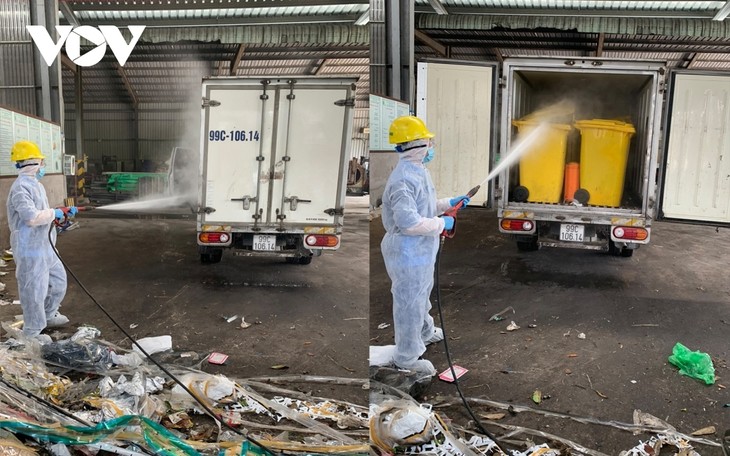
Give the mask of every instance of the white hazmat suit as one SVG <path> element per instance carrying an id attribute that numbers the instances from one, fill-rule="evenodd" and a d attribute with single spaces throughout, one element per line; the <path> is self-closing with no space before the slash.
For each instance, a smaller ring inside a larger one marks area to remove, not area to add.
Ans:
<path id="1" fill-rule="evenodd" d="M 50 224 L 55 217 L 53 209 L 49 207 L 45 190 L 36 176 L 41 166 L 39 160 L 22 161 L 18 177 L 11 187 L 7 202 L 8 221 L 10 230 L 10 240 L 16 267 L 16 275 L 24 322 L 23 333 L 29 337 L 37 337 L 45 327 L 56 326 L 68 322 L 67 318 L 57 312 L 66 293 L 67 281 L 66 273 L 62 264 L 55 254 L 48 238 Z M 52 229 L 51 234 L 54 245 L 56 240 L 56 230 Z M 28 162 L 35 163 L 28 166 Z"/>
<path id="2" fill-rule="evenodd" d="M 429 314 L 431 304 L 429 299 L 433 284 L 435 260 L 439 245 L 439 235 L 444 229 L 444 220 L 436 216 L 451 207 L 449 198 L 437 200 L 436 192 L 429 173 L 423 163 L 429 147 L 429 140 L 418 140 L 404 145 L 399 162 L 389 177 L 383 195 L 382 220 L 386 233 L 381 243 L 381 249 L 387 271 L 392 282 L 393 312 L 396 348 L 392 359 L 397 366 L 435 374 L 435 370 L 430 361 L 418 359 L 425 352 L 427 343 L 443 340 L 441 329 L 434 327 L 433 319 Z"/>

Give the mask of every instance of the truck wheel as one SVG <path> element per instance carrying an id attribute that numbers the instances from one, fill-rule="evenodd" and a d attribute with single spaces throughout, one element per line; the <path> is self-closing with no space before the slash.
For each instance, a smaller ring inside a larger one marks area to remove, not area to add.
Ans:
<path id="1" fill-rule="evenodd" d="M 627 258 L 632 257 L 634 249 L 624 248 L 618 247 L 613 241 L 609 241 L 609 254 L 613 256 L 619 256 Z"/>
<path id="2" fill-rule="evenodd" d="M 517 202 L 526 202 L 528 199 L 529 195 L 529 191 L 526 187 L 522 186 L 518 186 L 514 189 L 513 194 L 514 200 Z"/>
<path id="3" fill-rule="evenodd" d="M 312 256 L 304 256 L 302 257 L 286 257 L 285 259 L 287 263 L 292 264 L 306 265 L 310 264 L 312 260 Z"/>
<path id="4" fill-rule="evenodd" d="M 584 205 L 587 204 L 590 198 L 590 193 L 586 190 L 582 188 L 579 189 L 574 192 L 574 200 L 575 200 Z"/>
<path id="5" fill-rule="evenodd" d="M 205 253 L 200 254 L 201 263 L 206 264 L 212 264 L 221 262 L 223 250 L 221 249 L 210 249 Z"/>
<path id="6" fill-rule="evenodd" d="M 537 237 L 535 237 L 530 240 L 526 241 L 517 241 L 517 247 L 519 251 L 537 251 L 539 248 Z"/>

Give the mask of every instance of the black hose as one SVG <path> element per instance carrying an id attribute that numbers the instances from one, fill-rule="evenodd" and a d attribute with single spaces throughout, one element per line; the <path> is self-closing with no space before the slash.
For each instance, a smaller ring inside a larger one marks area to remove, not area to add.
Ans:
<path id="1" fill-rule="evenodd" d="M 443 317 L 441 291 L 439 279 L 440 263 L 441 252 L 443 245 L 443 237 L 440 241 L 436 257 L 434 273 L 434 287 L 436 290 L 436 300 L 440 322 L 444 337 L 443 340 L 445 352 L 450 370 L 458 393 L 469 415 L 473 419 L 478 430 L 496 443 L 497 439 L 490 432 L 485 429 L 469 405 L 461 390 L 457 376 L 454 369 L 450 353 L 448 346 L 446 330 Z"/>
<path id="2" fill-rule="evenodd" d="M 51 223 L 48 233 L 49 242 L 56 256 L 68 272 L 75 280 L 81 288 L 94 303 L 109 319 L 143 354 L 147 358 L 167 375 L 197 402 L 212 417 L 225 427 L 237 434 L 242 436 L 253 444 L 259 447 L 267 453 L 273 456 L 275 453 L 252 437 L 246 435 L 226 422 L 222 417 L 217 414 L 194 394 L 186 385 L 170 372 L 161 364 L 150 356 L 137 342 L 112 316 L 94 297 L 86 288 L 80 280 L 63 260 L 53 242 L 51 234 L 56 227 L 56 223 Z"/>

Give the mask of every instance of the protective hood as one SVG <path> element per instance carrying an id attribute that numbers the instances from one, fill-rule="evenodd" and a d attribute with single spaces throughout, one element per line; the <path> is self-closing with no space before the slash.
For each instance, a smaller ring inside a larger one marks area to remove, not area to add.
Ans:
<path id="1" fill-rule="evenodd" d="M 40 168 L 41 168 L 41 164 L 40 160 L 27 160 L 19 163 L 20 167 L 18 173 L 20 175 L 26 175 L 35 176 Z"/>
<path id="2" fill-rule="evenodd" d="M 401 159 L 406 160 L 415 164 L 419 164 L 423 165 L 423 160 L 426 156 L 428 151 L 430 141 L 427 139 L 421 139 L 398 145 L 402 149 L 401 155 Z"/>

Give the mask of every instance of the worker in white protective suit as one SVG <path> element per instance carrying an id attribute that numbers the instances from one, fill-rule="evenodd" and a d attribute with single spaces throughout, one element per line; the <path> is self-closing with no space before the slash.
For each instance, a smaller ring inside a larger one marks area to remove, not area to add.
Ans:
<path id="1" fill-rule="evenodd" d="M 50 208 L 44 187 L 40 182 L 45 173 L 45 158 L 36 144 L 29 141 L 19 141 L 12 147 L 11 158 L 19 172 L 19 176 L 11 186 L 7 201 L 7 208 L 11 247 L 15 263 L 19 297 L 23 313 L 23 332 L 26 337 L 34 338 L 43 344 L 52 341 L 50 336 L 41 333 L 45 328 L 61 326 L 69 322 L 68 318 L 58 311 L 66 292 L 67 278 L 63 265 L 54 252 L 48 238 L 50 225 L 56 219 L 61 220 L 68 216 L 73 216 L 78 212 L 76 207 L 57 209 Z M 56 230 L 52 229 L 51 234 L 54 245 L 56 240 Z"/>
<path id="2" fill-rule="evenodd" d="M 433 318 L 429 314 L 431 307 L 430 296 L 433 285 L 435 260 L 439 244 L 439 237 L 442 232 L 454 228 L 454 218 L 449 216 L 437 216 L 464 199 L 464 208 L 469 202 L 469 198 L 465 196 L 437 200 L 434 186 L 425 165 L 434 158 L 433 135 L 422 120 L 413 116 L 404 116 L 394 120 L 389 129 L 389 139 L 400 155 L 400 160 L 387 181 L 382 200 L 382 219 L 386 232 L 380 246 L 388 274 L 392 281 L 393 311 L 395 339 L 394 363 L 397 367 L 435 375 L 436 371 L 430 361 L 420 358 L 428 344 L 439 342 L 444 338 L 442 329 L 434 326 Z"/>

